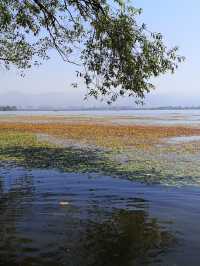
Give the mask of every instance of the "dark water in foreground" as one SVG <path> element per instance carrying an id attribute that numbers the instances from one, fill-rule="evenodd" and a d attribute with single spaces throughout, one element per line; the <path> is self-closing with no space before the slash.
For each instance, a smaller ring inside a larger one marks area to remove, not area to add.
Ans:
<path id="1" fill-rule="evenodd" d="M 124 266 L 147 265 L 161 265 L 200 266 L 200 189 L 192 187 L 182 188 L 170 188 L 153 185 L 146 185 L 108 177 L 98 177 L 94 175 L 63 173 L 53 170 L 27 170 L 22 168 L 6 167 L 0 169 L 0 265 L 18 265 L 22 266 L 26 265 L 55 266 L 59 265 L 76 266 Z M 60 205 L 61 200 L 70 204 L 65 206 Z"/>

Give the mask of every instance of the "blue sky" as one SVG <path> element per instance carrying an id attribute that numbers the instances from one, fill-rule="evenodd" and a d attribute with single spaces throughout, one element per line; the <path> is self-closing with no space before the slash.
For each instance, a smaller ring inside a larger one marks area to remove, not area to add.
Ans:
<path id="1" fill-rule="evenodd" d="M 138 20 L 145 23 L 151 31 L 161 32 L 165 36 L 165 40 L 168 46 L 178 45 L 180 48 L 180 54 L 186 56 L 186 61 L 182 64 L 177 72 L 173 75 L 165 75 L 155 80 L 156 90 L 147 97 L 146 102 L 149 105 L 168 105 L 172 104 L 193 105 L 200 105 L 200 87 L 199 83 L 200 75 L 200 56 L 199 52 L 200 46 L 200 18 L 199 14 L 200 10 L 200 0 L 194 0 L 189 1 L 185 0 L 169 0 L 165 1 L 157 0 L 136 0 L 132 2 L 135 6 L 143 8 L 143 13 Z M 50 101 L 50 97 L 54 97 L 56 105 L 63 105 L 66 101 L 66 106 L 73 105 L 82 105 L 83 101 L 83 96 L 85 92 L 84 88 L 78 89 L 73 89 L 69 87 L 75 76 L 73 66 L 64 64 L 59 57 L 53 55 L 53 58 L 38 69 L 33 69 L 27 73 L 25 78 L 21 78 L 16 71 L 10 71 L 8 72 L 1 70 L 0 73 L 1 82 L 0 87 L 0 104 L 5 100 L 9 102 L 9 96 L 14 104 L 14 92 L 18 92 L 18 105 L 20 101 L 20 94 L 25 94 L 28 100 L 28 104 L 38 105 L 31 98 L 31 94 L 41 94 L 46 95 L 41 103 L 47 105 Z M 129 105 L 133 102 L 127 99 L 122 99 L 117 104 L 125 104 Z M 98 103 L 90 102 L 98 106 Z M 25 104 L 22 100 L 21 104 Z M 4 96 L 6 93 L 6 99 Z"/>

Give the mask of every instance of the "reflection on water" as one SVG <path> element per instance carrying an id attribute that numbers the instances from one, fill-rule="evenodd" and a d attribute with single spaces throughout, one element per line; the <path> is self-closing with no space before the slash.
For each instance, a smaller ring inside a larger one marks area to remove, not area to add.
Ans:
<path id="1" fill-rule="evenodd" d="M 84 174 L 61 173 L 55 170 L 28 170 L 24 168 L 7 167 L 0 167 L 0 265 L 37 265 L 98 266 L 124 266 L 147 265 L 199 265 L 199 251 L 200 241 L 198 237 L 200 232 L 198 222 L 200 215 L 198 211 L 200 198 L 198 190 L 194 188 L 188 189 L 167 188 L 134 183 L 130 181 Z M 60 201 L 66 201 L 70 204 L 66 206 L 60 205 Z M 182 199 L 187 199 L 187 203 Z"/>
<path id="2" fill-rule="evenodd" d="M 107 266 L 112 265 L 143 265 L 141 264 L 149 265 L 150 262 L 155 262 L 159 253 L 167 251 L 167 248 L 174 245 L 174 237 L 167 231 L 159 226 L 155 219 L 149 219 L 148 214 L 144 211 L 128 211 L 122 210 L 120 211 L 115 211 L 113 215 L 108 221 L 101 223 L 95 223 L 91 224 L 83 238 L 82 242 L 84 249 L 83 253 L 89 260 L 89 265 L 103 265 Z"/>

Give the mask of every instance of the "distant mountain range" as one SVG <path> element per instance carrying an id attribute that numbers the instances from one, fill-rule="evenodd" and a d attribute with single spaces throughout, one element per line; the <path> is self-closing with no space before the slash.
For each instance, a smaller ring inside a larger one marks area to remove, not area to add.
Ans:
<path id="1" fill-rule="evenodd" d="M 79 102 L 79 97 L 75 102 L 75 99 L 69 99 L 69 96 L 63 93 L 45 93 L 41 94 L 23 93 L 12 91 L 14 92 L 3 93 L 5 94 L 0 94 L 0 105 L 14 105 L 18 107 L 19 108 L 37 108 L 41 106 L 48 107 L 57 107 L 62 108 L 67 106 L 71 106 L 72 101 L 72 105 L 79 106 L 81 106 L 81 99 Z M 77 104 L 74 103 L 77 101 Z"/>
<path id="2" fill-rule="evenodd" d="M 85 109 L 85 110 L 92 109 L 111 109 L 115 110 L 122 109 L 126 110 L 127 109 L 186 109 L 199 109 L 200 104 L 199 97 L 191 96 L 191 97 L 176 95 L 172 96 L 170 95 L 166 95 L 151 93 L 146 97 L 144 106 L 137 106 L 131 98 L 121 98 L 115 103 L 110 106 L 102 102 L 91 99 L 88 101 L 83 101 L 83 95 L 78 94 L 74 93 L 73 94 L 60 92 L 35 94 L 33 93 L 24 93 L 13 91 L 9 91 L 6 93 L 0 93 L 0 106 L 17 106 L 18 109 L 46 109 L 44 110 L 61 109 L 69 110 L 78 109 L 80 110 Z"/>
<path id="3" fill-rule="evenodd" d="M 107 107 L 97 107 L 83 108 L 77 107 L 61 108 L 45 107 L 31 108 L 17 108 L 13 106 L 12 106 L 8 109 L 3 111 L 9 111 L 7 110 L 14 111 L 112 111 L 139 110 L 200 110 L 200 106 L 176 106 L 170 106 L 152 107 L 148 107 L 144 108 L 142 107 L 134 108 L 129 106 Z M 0 106 L 0 111 L 2 111 L 1 109 L 1 107 Z"/>

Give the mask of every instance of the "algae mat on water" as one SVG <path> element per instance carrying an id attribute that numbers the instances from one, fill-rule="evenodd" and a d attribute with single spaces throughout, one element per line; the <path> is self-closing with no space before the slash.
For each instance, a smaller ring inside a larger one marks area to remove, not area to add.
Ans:
<path id="1" fill-rule="evenodd" d="M 200 135 L 200 129 L 196 128 L 179 126 L 155 126 L 133 125 L 115 125 L 111 123 L 111 120 L 102 118 L 96 120 L 82 117 L 65 119 L 61 117 L 58 124 L 58 118 L 38 117 L 31 117 L 30 123 L 24 122 L 22 118 L 9 119 L 0 122 L 0 156 L 1 162 L 8 161 L 19 164 L 22 164 L 30 168 L 57 168 L 63 171 L 72 172 L 91 172 L 104 173 L 125 178 L 149 182 L 158 182 L 177 185 L 186 184 L 193 184 L 198 185 L 200 180 L 200 141 L 195 141 L 171 143 L 169 138 L 180 137 L 188 137 Z"/>

